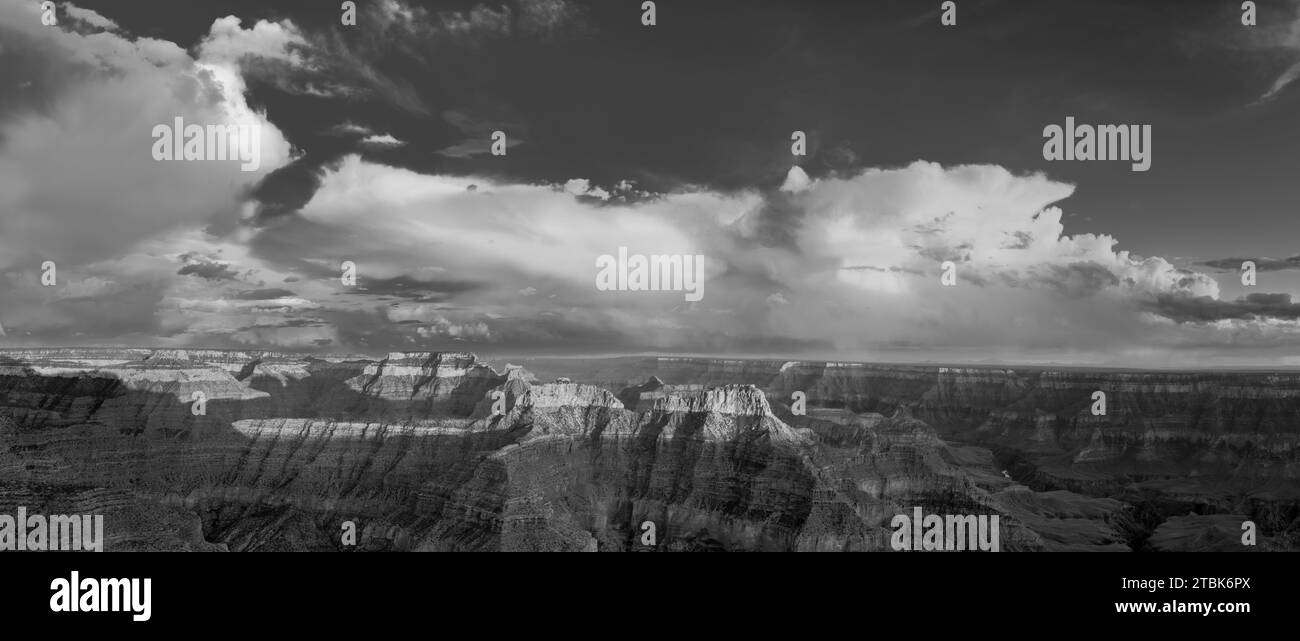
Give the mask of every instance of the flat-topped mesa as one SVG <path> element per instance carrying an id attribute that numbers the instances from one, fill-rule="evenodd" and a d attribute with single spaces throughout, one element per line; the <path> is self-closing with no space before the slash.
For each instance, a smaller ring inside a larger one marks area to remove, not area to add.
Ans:
<path id="1" fill-rule="evenodd" d="M 267 393 L 252 389 L 240 381 L 228 370 L 220 366 L 193 359 L 191 354 L 184 350 L 159 350 L 142 360 L 94 370 L 91 375 L 104 375 L 120 379 L 128 389 L 173 394 L 183 402 L 189 402 L 195 392 L 202 392 L 207 399 L 236 399 L 245 400 L 266 397 Z"/>
<path id="2" fill-rule="evenodd" d="M 28 366 L 38 369 L 45 368 L 94 369 L 100 367 L 142 360 L 150 354 L 152 350 L 132 348 L 22 348 L 0 350 L 0 366 L 8 367 L 21 366 Z"/>
<path id="3" fill-rule="evenodd" d="M 387 401 L 419 402 L 424 404 L 424 411 L 445 410 L 461 414 L 469 413 L 487 391 L 507 380 L 507 376 L 497 372 L 469 352 L 392 352 L 384 359 L 366 365 L 361 374 L 347 379 L 344 384 L 366 396 Z"/>
<path id="4" fill-rule="evenodd" d="M 437 379 L 451 379 L 469 375 L 475 368 L 480 368 L 496 376 L 500 376 L 485 365 L 479 363 L 473 353 L 391 352 L 383 359 L 371 363 L 365 367 L 361 375 L 348 380 L 348 384 L 355 389 L 383 398 L 406 399 L 418 394 L 422 388 Z"/>
<path id="5" fill-rule="evenodd" d="M 116 350 L 66 349 L 49 351 L 43 354 L 28 350 L 0 352 L 0 376 L 24 377 L 31 380 L 46 379 L 60 380 L 77 379 L 104 390 L 116 389 L 119 384 L 125 390 L 171 395 L 183 403 L 190 403 L 196 392 L 202 392 L 207 399 L 229 399 L 246 400 L 265 397 L 265 393 L 250 389 L 221 367 L 195 359 L 186 350 Z"/>
<path id="6" fill-rule="evenodd" d="M 402 368 L 421 368 L 436 367 L 449 373 L 458 370 L 466 370 L 477 365 L 486 366 L 480 363 L 476 355 L 470 352 L 418 352 L 391 352 L 375 363 L 373 367 L 381 367 L 393 373 L 400 373 Z"/>
<path id="7" fill-rule="evenodd" d="M 754 385 L 727 385 L 708 389 L 698 389 L 699 386 L 665 386 L 656 391 L 644 393 L 637 407 L 637 429 L 653 428 L 663 438 L 671 439 L 684 438 L 708 442 L 727 443 L 746 442 L 758 435 L 764 435 L 774 444 L 799 447 L 807 445 L 810 433 L 806 434 L 788 425 L 774 415 L 764 393 Z M 659 418 L 666 414 L 669 420 L 662 423 Z"/>
<path id="8" fill-rule="evenodd" d="M 698 386 L 664 386 L 656 390 L 642 393 L 637 407 L 637 411 L 682 412 L 689 413 L 704 412 L 724 415 L 747 416 L 771 416 L 771 409 L 763 392 L 753 385 L 727 385 L 710 389 L 698 389 Z"/>
<path id="9" fill-rule="evenodd" d="M 520 401 L 520 406 L 541 410 L 571 407 L 582 409 L 593 408 L 624 409 L 623 403 L 609 391 L 598 386 L 570 383 L 551 383 L 532 386 Z"/>
<path id="10" fill-rule="evenodd" d="M 208 349 L 160 349 L 152 351 L 143 361 L 165 367 L 168 361 L 195 361 L 223 369 L 241 379 L 246 378 L 256 365 L 266 360 L 289 361 L 301 360 L 301 357 L 258 350 L 245 350 L 235 351 Z"/>
<path id="11" fill-rule="evenodd" d="M 499 386 L 487 391 L 475 406 L 471 416 L 487 422 L 480 427 L 499 427 L 496 423 L 496 416 L 508 416 L 507 424 L 516 421 L 527 412 L 533 415 L 535 419 L 541 414 L 552 414 L 568 409 L 580 415 L 595 410 L 624 410 L 624 406 L 614 394 L 599 386 L 570 383 L 551 383 L 530 385 L 518 377 L 507 380 Z M 497 412 L 498 408 L 504 408 L 504 413 Z"/>

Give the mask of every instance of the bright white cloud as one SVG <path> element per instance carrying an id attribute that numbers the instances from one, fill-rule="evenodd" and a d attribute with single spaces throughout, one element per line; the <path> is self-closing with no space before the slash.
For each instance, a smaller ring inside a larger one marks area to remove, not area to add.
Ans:
<path id="1" fill-rule="evenodd" d="M 382 135 L 370 135 L 364 138 L 361 143 L 366 145 L 396 147 L 406 144 L 390 134 L 384 134 Z"/>
<path id="2" fill-rule="evenodd" d="M 205 61 L 233 66 L 250 57 L 282 61 L 299 67 L 305 64 L 301 51 L 309 45 L 291 21 L 274 22 L 259 20 L 249 29 L 242 28 L 242 20 L 234 15 L 215 20 L 208 33 L 197 47 L 198 58 Z"/>
<path id="3" fill-rule="evenodd" d="M 0 205 L 0 269 L 52 260 L 69 267 L 116 255 L 148 236 L 234 211 L 247 189 L 289 158 L 289 146 L 280 131 L 244 101 L 244 83 L 237 69 L 220 60 L 194 59 L 172 43 L 145 38 L 133 39 L 113 33 L 82 34 L 44 27 L 27 17 L 24 7 L 8 2 L 0 4 L 0 30 L 36 54 L 30 58 L 46 66 L 41 75 L 52 80 L 48 106 L 39 112 L 27 111 L 0 124 Z M 192 124 L 256 126 L 260 133 L 261 169 L 243 173 L 237 161 L 155 161 L 151 156 L 153 126 L 172 123 L 177 116 Z"/>
<path id="4" fill-rule="evenodd" d="M 798 192 L 807 189 L 811 182 L 810 178 L 804 170 L 797 165 L 791 167 L 780 189 L 785 192 Z"/>

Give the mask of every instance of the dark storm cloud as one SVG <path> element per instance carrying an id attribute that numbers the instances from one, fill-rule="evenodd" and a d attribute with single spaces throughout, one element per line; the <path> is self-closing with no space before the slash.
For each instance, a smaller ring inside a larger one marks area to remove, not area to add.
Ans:
<path id="1" fill-rule="evenodd" d="M 1300 269 L 1300 255 L 1284 259 L 1262 258 L 1228 258 L 1211 260 L 1197 263 L 1201 265 L 1214 268 L 1224 271 L 1239 271 L 1245 261 L 1254 261 L 1257 272 L 1269 272 L 1296 269 Z"/>
<path id="2" fill-rule="evenodd" d="M 312 195 L 319 186 L 320 169 L 330 162 L 336 160 L 336 156 L 322 153 L 309 158 L 303 157 L 272 173 L 256 188 L 253 195 L 257 204 L 256 221 L 260 223 L 268 222 L 298 210 L 309 201 Z"/>
<path id="3" fill-rule="evenodd" d="M 1148 305 L 1149 310 L 1180 323 L 1204 323 L 1225 320 L 1266 320 L 1271 319 L 1292 321 L 1300 319 L 1300 304 L 1292 303 L 1292 295 L 1283 293 L 1256 293 L 1231 301 L 1214 299 L 1207 297 L 1197 297 L 1170 295 L 1159 296 L 1154 303 Z"/>
<path id="4" fill-rule="evenodd" d="M 238 274 L 228 264 L 189 254 L 185 254 L 180 257 L 186 263 L 175 273 L 182 276 L 191 275 L 214 281 L 237 280 Z"/>

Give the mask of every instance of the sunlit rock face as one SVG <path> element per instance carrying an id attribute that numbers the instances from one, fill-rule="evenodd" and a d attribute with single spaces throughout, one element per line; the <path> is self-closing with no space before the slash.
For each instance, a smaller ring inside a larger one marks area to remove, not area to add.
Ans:
<path id="1" fill-rule="evenodd" d="M 197 350 L 14 350 L 0 353 L 0 512 L 105 513 L 108 550 L 890 550 L 891 518 L 920 506 L 928 514 L 999 515 L 1002 550 L 1133 550 L 1231 549 L 1242 519 L 1257 523 L 1261 549 L 1293 549 L 1298 510 L 1296 437 L 1300 412 L 1300 377 L 1287 374 L 1157 374 L 695 359 L 610 359 L 512 364 L 499 370 L 467 353 L 402 352 L 379 358 Z M 1092 394 L 1106 392 L 1107 414 L 1094 416 Z M 792 412 L 793 393 L 805 393 L 807 411 Z M 340 536 L 348 522 L 356 526 L 356 545 Z"/>

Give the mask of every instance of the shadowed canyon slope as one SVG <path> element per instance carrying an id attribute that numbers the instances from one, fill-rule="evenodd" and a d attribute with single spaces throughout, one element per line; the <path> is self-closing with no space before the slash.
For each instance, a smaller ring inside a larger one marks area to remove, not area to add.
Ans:
<path id="1" fill-rule="evenodd" d="M 0 351 L 0 514 L 24 506 L 34 513 L 103 513 L 108 550 L 888 550 L 894 514 L 998 514 L 1002 550 L 1294 550 L 1300 537 L 1299 375 L 1271 373 L 1159 373 L 939 367 L 672 358 L 539 359 L 497 369 L 467 353 L 393 353 L 382 359 L 217 351 L 72 349 Z M 1249 519 L 1259 528 L 1259 545 L 1242 547 L 1240 524 Z M 339 534 L 348 520 L 357 525 L 357 545 L 345 547 Z M 1092 415 L 1092 393 L 1107 393 L 1107 415 Z M 791 411 L 796 391 L 807 395 L 807 413 Z M 643 544 L 644 523 L 655 525 L 654 545 Z"/>

